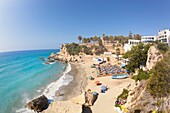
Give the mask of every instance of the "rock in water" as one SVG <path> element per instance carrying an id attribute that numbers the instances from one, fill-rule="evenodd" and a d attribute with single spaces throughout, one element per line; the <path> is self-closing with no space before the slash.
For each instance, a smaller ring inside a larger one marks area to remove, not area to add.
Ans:
<path id="1" fill-rule="evenodd" d="M 27 105 L 28 108 L 37 112 L 39 112 L 43 111 L 48 104 L 48 100 L 46 96 L 43 95 L 29 102 Z"/>

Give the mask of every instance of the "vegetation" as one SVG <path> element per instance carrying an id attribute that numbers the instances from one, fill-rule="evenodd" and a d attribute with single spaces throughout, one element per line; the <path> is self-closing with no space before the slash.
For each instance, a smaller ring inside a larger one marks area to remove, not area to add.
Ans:
<path id="1" fill-rule="evenodd" d="M 94 54 L 98 55 L 102 54 L 106 51 L 107 51 L 105 47 L 101 45 L 97 46 L 93 45 L 95 46 L 88 47 L 85 45 L 81 45 L 74 43 L 70 43 L 72 44 L 68 44 L 66 45 L 67 51 L 70 55 L 79 55 L 80 52 L 84 52 L 85 54 L 90 55 Z M 94 49 L 94 53 L 92 52 Z"/>
<path id="2" fill-rule="evenodd" d="M 134 34 L 134 37 L 132 36 L 132 32 L 130 30 L 129 34 L 128 38 L 129 36 L 129 39 L 141 40 L 141 35 L 137 34 Z"/>
<path id="3" fill-rule="evenodd" d="M 135 72 L 136 67 L 137 68 L 140 68 L 140 66 L 144 66 L 146 65 L 147 55 L 148 50 L 150 46 L 149 44 L 147 45 L 145 45 L 141 43 L 135 46 L 133 46 L 131 50 L 125 53 L 123 57 L 126 58 L 128 58 L 130 61 L 126 68 L 131 72 Z"/>
<path id="4" fill-rule="evenodd" d="M 162 61 L 157 62 L 157 63 L 153 70 L 153 73 L 150 80 L 149 79 L 149 83 L 147 85 L 147 89 L 150 93 L 152 95 L 155 97 L 158 97 L 159 98 L 168 96 L 170 93 L 170 50 L 164 55 L 164 59 L 160 60 Z"/>
<path id="5" fill-rule="evenodd" d="M 148 72 L 141 70 L 143 69 L 139 69 L 138 74 L 138 75 L 132 77 L 133 80 L 134 78 L 136 82 L 137 81 L 140 80 L 138 81 L 145 80 L 146 80 L 150 78 L 150 73 L 146 73 Z"/>
<path id="6" fill-rule="evenodd" d="M 128 38 L 129 36 L 129 40 L 130 39 L 134 38 L 132 36 L 132 32 L 130 30 L 129 34 Z"/>
<path id="7" fill-rule="evenodd" d="M 84 46 L 79 46 L 81 45 L 74 43 L 70 43 L 72 44 L 68 44 L 66 45 L 67 51 L 70 55 L 77 55 L 82 51 L 87 54 L 92 54 L 92 53 L 87 46 L 83 45 Z"/>
<path id="8" fill-rule="evenodd" d="M 160 42 L 158 42 L 157 45 L 158 50 L 162 53 L 163 53 L 167 52 L 169 48 L 167 44 Z"/>
<path id="9" fill-rule="evenodd" d="M 77 55 L 81 50 L 80 46 L 78 44 L 74 43 L 71 44 L 67 45 L 66 44 L 67 52 L 71 55 Z"/>
<path id="10" fill-rule="evenodd" d="M 99 46 L 103 46 L 102 40 L 100 38 L 98 42 Z"/>
<path id="11" fill-rule="evenodd" d="M 108 50 L 103 46 L 96 46 L 94 47 L 95 51 L 95 54 L 98 55 L 102 54 Z"/>
<path id="12" fill-rule="evenodd" d="M 79 43 L 80 41 L 81 43 L 82 37 L 83 36 L 78 36 Z"/>
<path id="13" fill-rule="evenodd" d="M 117 98 L 117 100 L 121 99 L 126 100 L 128 96 L 129 91 L 127 89 L 123 89 L 123 91 Z M 119 107 L 121 110 L 121 105 L 120 105 L 117 103 L 116 102 L 115 107 Z"/>
<path id="14" fill-rule="evenodd" d="M 116 55 L 119 56 L 120 54 L 120 49 L 118 47 L 116 50 Z"/>
<path id="15" fill-rule="evenodd" d="M 139 40 L 141 40 L 141 35 L 138 34 L 134 34 L 134 39 Z"/>
<path id="16" fill-rule="evenodd" d="M 127 99 L 129 91 L 127 89 L 123 89 L 123 92 L 117 97 L 117 101 L 119 99 L 125 99 L 123 100 Z"/>
<path id="17" fill-rule="evenodd" d="M 117 43 L 117 42 L 123 45 L 128 42 L 128 37 L 122 36 L 115 36 L 109 35 L 111 36 L 104 36 L 103 39 L 105 43 Z"/>

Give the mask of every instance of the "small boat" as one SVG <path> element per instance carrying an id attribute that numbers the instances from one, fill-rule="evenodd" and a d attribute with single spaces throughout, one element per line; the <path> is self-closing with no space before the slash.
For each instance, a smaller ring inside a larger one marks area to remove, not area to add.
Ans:
<path id="1" fill-rule="evenodd" d="M 116 74 L 118 75 L 114 75 L 113 74 L 112 79 L 120 79 L 127 78 L 129 76 L 126 74 Z"/>

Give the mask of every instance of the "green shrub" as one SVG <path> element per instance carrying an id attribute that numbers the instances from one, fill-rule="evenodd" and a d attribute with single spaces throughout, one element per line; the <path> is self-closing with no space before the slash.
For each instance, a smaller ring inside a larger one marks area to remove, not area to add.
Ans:
<path id="1" fill-rule="evenodd" d="M 169 48 L 167 44 L 161 42 L 160 41 L 157 45 L 158 50 L 163 53 L 167 52 Z"/>
<path id="2" fill-rule="evenodd" d="M 164 56 L 164 57 L 161 61 L 157 62 L 155 67 L 154 68 L 152 73 L 153 73 L 150 80 L 149 81 L 147 85 L 147 89 L 149 93 L 155 97 L 158 97 L 159 98 L 168 96 L 170 93 L 170 49 Z"/>
<path id="3" fill-rule="evenodd" d="M 138 79 L 139 81 L 144 80 L 146 80 L 150 78 L 150 75 L 146 72 L 141 69 L 140 69 L 138 74 L 136 78 L 136 82 Z"/>
<path id="4" fill-rule="evenodd" d="M 145 45 L 141 43 L 135 46 L 133 46 L 131 50 L 125 53 L 123 57 L 126 58 L 128 58 L 130 60 L 129 64 L 128 64 L 126 69 L 130 71 L 131 72 L 135 72 L 135 69 L 140 67 L 141 65 L 145 66 L 146 64 L 147 58 L 147 54 L 149 47 L 150 49 L 150 44 Z"/>
<path id="5" fill-rule="evenodd" d="M 117 100 L 121 98 L 122 99 L 127 99 L 129 91 L 127 89 L 123 89 L 123 91 L 117 98 Z"/>

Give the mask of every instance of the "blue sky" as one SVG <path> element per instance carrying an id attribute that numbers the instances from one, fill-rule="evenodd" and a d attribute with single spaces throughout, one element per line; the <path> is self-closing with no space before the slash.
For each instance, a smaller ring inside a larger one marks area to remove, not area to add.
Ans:
<path id="1" fill-rule="evenodd" d="M 159 29 L 170 28 L 170 0 L 0 0 L 0 51 L 28 50 L 37 49 L 42 49 L 59 48 L 59 44 L 64 43 L 76 41 L 78 36 L 88 37 L 97 35 L 101 37 L 101 34 L 111 35 L 128 35 L 129 31 L 132 31 L 133 34 L 138 33 L 142 35 L 156 35 Z"/>

